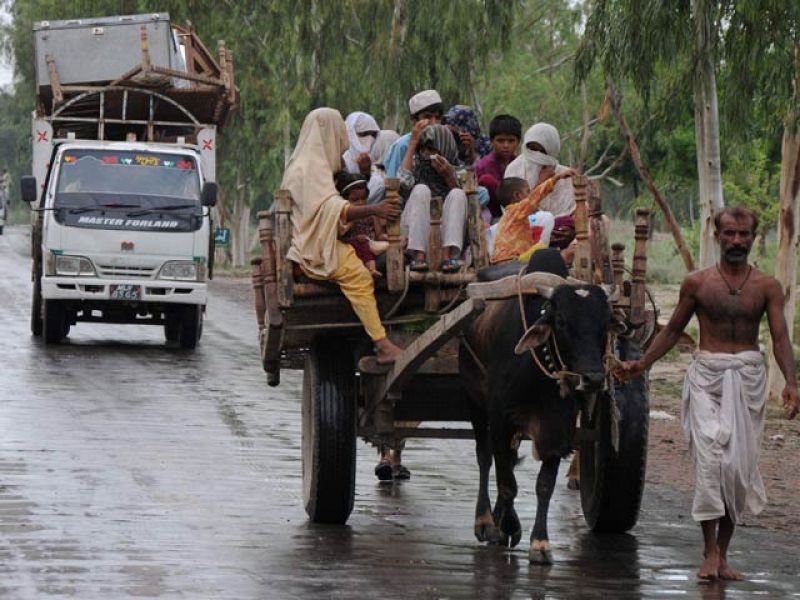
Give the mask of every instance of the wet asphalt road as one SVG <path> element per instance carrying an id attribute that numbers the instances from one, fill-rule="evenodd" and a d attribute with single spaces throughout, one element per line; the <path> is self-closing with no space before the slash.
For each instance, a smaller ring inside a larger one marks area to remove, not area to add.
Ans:
<path id="1" fill-rule="evenodd" d="M 203 340 L 194 354 L 164 346 L 161 328 L 79 324 L 62 347 L 47 347 L 29 335 L 29 269 L 26 230 L 15 226 L 0 237 L 0 519 L 0 598 L 41 598 L 336 599 L 699 598 L 800 597 L 799 539 L 754 528 L 738 530 L 730 560 L 752 578 L 748 582 L 724 585 L 698 585 L 695 580 L 701 534 L 688 515 L 689 499 L 666 488 L 647 487 L 641 520 L 630 536 L 593 536 L 584 526 L 577 494 L 568 491 L 560 480 L 551 510 L 550 531 L 556 564 L 549 568 L 528 566 L 526 540 L 533 522 L 535 462 L 529 457 L 519 469 L 520 495 L 518 507 L 525 531 L 522 544 L 512 552 L 478 545 L 471 534 L 477 474 L 471 442 L 411 440 L 404 458 L 414 476 L 405 484 L 379 485 L 372 474 L 376 454 L 369 446 L 360 445 L 356 506 L 347 527 L 310 525 L 302 508 L 300 469 L 300 372 L 285 372 L 280 389 L 268 389 L 258 361 L 253 309 L 212 293 Z"/>

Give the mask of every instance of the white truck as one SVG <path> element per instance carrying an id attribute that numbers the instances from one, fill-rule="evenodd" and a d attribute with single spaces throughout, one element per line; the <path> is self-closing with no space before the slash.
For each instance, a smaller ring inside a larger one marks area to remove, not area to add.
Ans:
<path id="1" fill-rule="evenodd" d="M 33 268 L 31 323 L 33 335 L 43 335 L 47 344 L 60 343 L 77 321 L 163 325 L 167 341 L 192 350 L 200 339 L 209 278 L 213 267 L 213 232 L 210 210 L 216 201 L 215 154 L 217 128 L 238 100 L 230 62 L 222 45 L 218 64 L 191 31 L 170 26 L 168 14 L 159 14 L 34 24 L 37 63 L 38 105 L 32 121 L 33 175 L 21 178 L 22 196 L 33 208 L 32 246 Z"/>

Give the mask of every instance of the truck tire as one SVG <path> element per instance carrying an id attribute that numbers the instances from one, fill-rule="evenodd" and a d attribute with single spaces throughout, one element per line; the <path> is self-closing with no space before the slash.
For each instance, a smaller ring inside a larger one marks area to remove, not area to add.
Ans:
<path id="1" fill-rule="evenodd" d="M 43 331 L 46 344 L 60 344 L 69 328 L 67 321 L 67 314 L 61 302 L 56 300 L 44 300 L 43 305 Z"/>
<path id="2" fill-rule="evenodd" d="M 194 349 L 199 341 L 202 334 L 202 322 L 203 320 L 202 307 L 198 305 L 189 305 L 184 307 L 180 317 L 179 323 L 178 340 L 180 347 L 184 349 Z"/>
<path id="3" fill-rule="evenodd" d="M 165 338 L 168 343 L 174 343 L 178 341 L 180 333 L 180 319 L 178 315 L 172 314 L 166 314 L 165 317 L 164 330 Z"/>
<path id="4" fill-rule="evenodd" d="M 355 366 L 350 347 L 346 341 L 334 338 L 325 338 L 314 341 L 305 361 L 303 387 L 302 426 L 302 462 L 304 507 L 312 522 L 344 524 L 352 511 L 355 493 L 356 461 L 356 423 Z"/>
<path id="5" fill-rule="evenodd" d="M 41 280 L 39 277 L 35 277 L 32 290 L 31 309 L 31 331 L 33 336 L 41 336 L 43 332 L 42 303 L 41 288 Z"/>
<path id="6" fill-rule="evenodd" d="M 598 397 L 593 423 L 596 433 L 596 439 L 581 443 L 580 472 L 581 502 L 586 522 L 593 531 L 620 533 L 630 530 L 637 522 L 644 488 L 648 438 L 649 403 L 644 376 L 634 380 L 615 387 L 615 399 L 620 414 L 618 452 L 614 451 L 611 441 L 611 407 L 609 395 L 603 394 Z M 620 340 L 619 353 L 621 360 L 634 360 L 641 354 L 630 340 Z"/>

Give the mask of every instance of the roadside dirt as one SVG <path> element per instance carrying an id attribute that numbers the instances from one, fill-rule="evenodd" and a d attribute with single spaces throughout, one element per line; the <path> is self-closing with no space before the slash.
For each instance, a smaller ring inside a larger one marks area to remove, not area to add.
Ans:
<path id="1" fill-rule="evenodd" d="M 691 358 L 690 354 L 673 352 L 653 367 L 650 376 L 650 406 L 651 412 L 647 475 L 647 482 L 668 486 L 691 495 L 693 488 L 693 470 L 687 444 L 680 422 L 680 398 L 684 375 Z M 777 406 L 769 406 L 762 445 L 760 463 L 768 497 L 768 506 L 759 516 L 747 515 L 742 526 L 754 526 L 789 532 L 800 532 L 800 469 L 795 468 L 800 455 L 800 420 L 788 421 L 784 418 L 782 408 Z M 249 279 L 218 277 L 211 284 L 214 291 L 241 305 L 243 310 L 253 311 L 252 291 Z M 678 286 L 665 285 L 654 288 L 655 300 L 661 311 L 660 322 L 666 322 L 677 300 Z M 686 330 L 694 336 L 697 328 L 691 322 Z M 687 503 L 685 516 L 690 519 L 691 506 Z"/>

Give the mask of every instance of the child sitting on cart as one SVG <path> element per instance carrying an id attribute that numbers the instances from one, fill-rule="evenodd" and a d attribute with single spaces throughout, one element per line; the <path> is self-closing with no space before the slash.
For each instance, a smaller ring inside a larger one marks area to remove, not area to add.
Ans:
<path id="1" fill-rule="evenodd" d="M 341 224 L 339 239 L 351 245 L 357 256 L 364 264 L 374 279 L 378 279 L 383 276 L 376 268 L 376 255 L 386 250 L 389 243 L 378 241 L 383 236 L 382 225 L 377 217 L 373 216 Z M 366 204 L 368 195 L 368 181 L 360 176 L 341 170 L 334 175 L 336 189 L 343 198 L 349 201 L 351 205 L 362 206 Z"/>
<path id="2" fill-rule="evenodd" d="M 524 192 L 529 189 L 526 180 L 519 178 L 509 178 L 504 181 L 504 187 L 508 187 L 518 183 L 520 187 L 513 192 L 511 202 L 505 209 L 504 214 L 496 225 L 496 232 L 490 262 L 495 264 L 509 260 L 518 259 L 529 251 L 532 245 L 529 220 L 529 215 L 537 211 L 542 200 L 551 193 L 556 183 L 562 179 L 574 176 L 576 171 L 569 169 L 556 175 L 554 166 L 545 166 L 540 170 L 537 185 L 527 196 Z"/>

